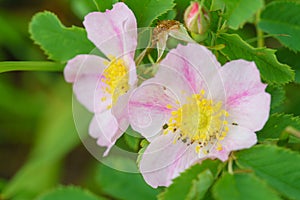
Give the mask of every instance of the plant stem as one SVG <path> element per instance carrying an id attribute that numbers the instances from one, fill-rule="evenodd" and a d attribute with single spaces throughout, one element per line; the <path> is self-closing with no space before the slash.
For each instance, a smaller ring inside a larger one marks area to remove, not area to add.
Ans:
<path id="1" fill-rule="evenodd" d="M 15 71 L 50 71 L 59 72 L 63 71 L 64 67 L 64 64 L 59 63 L 55 62 L 45 61 L 3 61 L 5 62 L 0 62 L 0 73 L 4 72 Z"/>
<path id="2" fill-rule="evenodd" d="M 233 174 L 233 166 L 232 168 L 233 162 L 233 158 L 230 154 L 228 165 L 228 172 L 231 174 Z"/>
<path id="3" fill-rule="evenodd" d="M 257 47 L 264 47 L 264 35 L 263 31 L 258 28 L 258 23 L 260 19 L 260 17 L 261 11 L 259 10 L 256 14 L 255 25 L 256 25 L 257 41 Z"/>

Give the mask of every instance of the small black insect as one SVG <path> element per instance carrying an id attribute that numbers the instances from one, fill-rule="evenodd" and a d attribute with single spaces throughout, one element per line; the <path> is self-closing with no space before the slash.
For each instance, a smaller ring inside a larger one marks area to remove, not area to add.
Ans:
<path id="1" fill-rule="evenodd" d="M 168 128 L 168 124 L 164 124 L 163 127 L 163 129 L 167 129 Z"/>
<path id="2" fill-rule="evenodd" d="M 233 121 L 232 125 L 238 126 L 238 124 L 234 122 Z"/>

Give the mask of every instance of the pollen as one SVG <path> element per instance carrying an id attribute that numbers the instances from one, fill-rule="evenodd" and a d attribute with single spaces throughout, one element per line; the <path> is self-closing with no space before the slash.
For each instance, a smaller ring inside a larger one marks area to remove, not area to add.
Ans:
<path id="1" fill-rule="evenodd" d="M 102 89 L 107 93 L 112 96 L 112 104 L 108 106 L 107 105 L 107 109 L 111 108 L 113 104 L 115 104 L 119 96 L 123 95 L 124 94 L 129 90 L 129 86 L 128 81 L 129 80 L 128 69 L 123 59 L 117 59 L 113 57 L 110 57 L 110 62 L 105 61 L 107 62 L 103 63 L 108 66 L 104 71 L 101 78 L 101 82 L 104 83 Z M 102 102 L 107 100 L 107 98 L 102 96 L 101 100 Z"/>
<path id="2" fill-rule="evenodd" d="M 171 133 L 180 135 L 176 138 L 181 141 L 188 145 L 194 144 L 196 153 L 200 154 L 201 152 L 204 154 L 208 154 L 211 149 L 214 148 L 218 151 L 222 151 L 222 146 L 219 142 L 223 140 L 226 136 L 229 130 L 227 118 L 229 114 L 223 107 L 222 102 L 215 102 L 212 100 L 205 97 L 205 91 L 201 90 L 198 94 L 194 94 L 187 98 L 186 103 L 176 110 L 173 110 L 169 119 L 167 125 L 163 131 L 164 134 L 168 134 Z M 173 130 L 178 130 L 176 132 Z M 166 107 L 168 108 L 168 104 Z"/>
<path id="3" fill-rule="evenodd" d="M 171 106 L 173 105 L 169 104 L 165 106 L 167 107 L 165 108 L 171 109 L 173 107 Z"/>

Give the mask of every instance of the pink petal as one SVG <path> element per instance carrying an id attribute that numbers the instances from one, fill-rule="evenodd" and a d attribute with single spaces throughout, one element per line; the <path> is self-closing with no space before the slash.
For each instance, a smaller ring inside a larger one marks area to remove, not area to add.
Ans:
<path id="1" fill-rule="evenodd" d="M 211 81 L 214 76 L 218 76 L 218 72 L 220 65 L 213 54 L 205 47 L 198 44 L 189 43 L 188 45 L 184 46 L 179 44 L 176 49 L 171 50 L 166 57 L 161 63 L 161 64 L 170 68 L 176 71 L 179 76 L 183 76 L 184 79 L 193 91 L 194 93 L 198 93 L 202 89 L 210 90 L 208 89 L 217 83 L 211 83 Z M 163 69 L 159 69 L 156 75 L 156 79 L 160 77 L 170 79 L 174 77 L 167 76 L 169 75 L 160 71 Z"/>
<path id="2" fill-rule="evenodd" d="M 176 177 L 182 172 L 189 167 L 199 161 L 198 155 L 197 155 L 193 146 L 188 146 L 179 140 L 175 145 L 174 142 L 174 134 L 170 133 L 171 134 L 163 135 L 159 136 L 152 141 L 147 148 L 144 153 L 140 162 L 140 170 L 146 182 L 150 185 L 155 188 L 159 186 L 168 186 L 172 183 L 172 179 Z"/>
<path id="3" fill-rule="evenodd" d="M 164 86 L 146 81 L 146 82 L 134 91 L 130 97 L 128 109 L 130 123 L 132 128 L 140 133 L 149 140 L 156 135 L 161 132 L 163 126 L 167 121 L 170 115 L 170 113 L 176 106 L 175 99 L 167 93 L 166 89 Z M 173 105 L 173 109 L 167 107 L 168 104 Z"/>
<path id="4" fill-rule="evenodd" d="M 236 123 L 240 126 L 247 128 L 255 132 L 262 129 L 268 119 L 269 115 L 270 107 L 270 95 L 267 93 L 259 93 L 259 94 L 248 96 L 250 97 L 244 97 L 241 101 L 240 99 L 241 104 L 234 106 L 236 107 L 229 107 L 228 111 L 229 113 L 229 122 L 232 123 Z"/>
<path id="5" fill-rule="evenodd" d="M 146 81 L 148 85 L 149 84 L 160 85 L 161 87 L 165 87 L 169 94 L 181 104 L 184 104 L 186 101 L 188 96 L 189 97 L 195 93 L 195 92 L 189 83 L 185 78 L 184 76 L 173 68 L 172 67 L 161 64 L 160 63 L 159 69 L 157 73 L 154 78 L 149 79 Z"/>
<path id="6" fill-rule="evenodd" d="M 222 145 L 222 151 L 214 150 L 208 155 L 211 157 L 218 158 L 224 162 L 228 159 L 228 156 L 231 151 L 235 151 L 237 150 L 249 148 L 256 144 L 257 142 L 257 138 L 256 134 L 252 131 L 246 128 L 239 126 L 237 126 L 229 125 L 229 131 L 224 139 L 225 140 L 220 141 L 221 146 Z"/>
<path id="7" fill-rule="evenodd" d="M 102 73 L 106 67 L 104 64 L 106 60 L 98 56 L 92 55 L 77 55 L 77 56 L 70 60 L 68 62 L 65 68 L 64 69 L 64 75 L 67 82 L 69 82 L 73 83 L 79 78 L 82 76 L 93 76 L 97 74 L 97 75 Z"/>
<path id="8" fill-rule="evenodd" d="M 129 98 L 131 94 L 133 89 L 131 89 L 125 94 L 119 97 L 116 103 L 112 108 L 112 113 L 115 117 L 119 125 L 119 129 L 125 132 L 129 126 L 128 106 L 128 104 Z"/>
<path id="9" fill-rule="evenodd" d="M 98 12 L 94 12 L 87 15 L 83 23 L 87 31 L 88 37 L 106 56 L 113 56 L 117 57 L 122 56 L 126 54 L 130 54 L 133 59 L 135 49 L 137 44 L 137 26 L 135 17 L 131 10 L 123 3 L 115 3 L 112 10 L 108 10 L 104 13 Z"/>
<path id="10" fill-rule="evenodd" d="M 126 55 L 121 58 L 125 61 L 126 65 L 128 68 L 129 79 L 128 82 L 130 86 L 134 86 L 135 87 L 137 83 L 137 78 L 136 67 L 135 62 L 131 56 Z"/>
<path id="11" fill-rule="evenodd" d="M 75 94 L 80 103 L 82 103 L 89 111 L 94 112 L 99 112 L 106 109 L 110 102 L 111 101 L 109 96 L 107 96 L 99 86 L 99 82 L 102 73 L 106 67 L 103 63 L 108 61 L 98 56 L 92 55 L 79 55 L 69 61 L 68 62 L 64 70 L 64 74 L 65 78 L 68 82 L 74 82 L 73 89 Z M 100 99 L 105 96 L 107 99 L 107 101 L 103 102 Z"/>
<path id="12" fill-rule="evenodd" d="M 224 82 L 224 87 L 227 95 L 226 99 L 226 109 L 229 113 L 231 121 L 237 123 L 241 126 L 248 128 L 253 131 L 260 130 L 264 125 L 267 120 L 269 115 L 270 105 L 270 95 L 265 92 L 266 84 L 261 83 L 259 72 L 254 62 L 250 62 L 242 60 L 235 60 L 237 61 L 232 61 L 226 64 L 222 67 L 220 71 L 222 78 Z"/>
<path id="13" fill-rule="evenodd" d="M 97 144 L 100 146 L 107 147 L 107 149 L 104 154 L 105 157 L 108 153 L 110 149 L 115 143 L 117 139 L 121 136 L 123 132 L 118 128 L 118 124 L 116 118 L 111 114 L 111 110 L 107 110 L 107 111 L 100 113 L 95 114 L 90 124 L 89 131 L 89 133 L 92 137 L 97 139 Z"/>

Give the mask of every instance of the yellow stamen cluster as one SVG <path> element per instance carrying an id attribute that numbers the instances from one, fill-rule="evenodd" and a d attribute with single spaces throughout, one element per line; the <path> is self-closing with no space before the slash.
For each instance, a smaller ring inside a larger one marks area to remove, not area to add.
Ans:
<path id="1" fill-rule="evenodd" d="M 179 109 L 172 111 L 171 116 L 168 122 L 165 127 L 164 134 L 171 132 L 178 133 L 178 138 L 174 141 L 180 140 L 188 145 L 190 145 L 196 142 L 196 152 L 199 153 L 201 151 L 206 154 L 209 153 L 209 149 L 216 144 L 216 149 L 220 151 L 222 147 L 219 141 L 223 140 L 229 130 L 228 126 L 228 122 L 225 120 L 228 116 L 228 112 L 222 108 L 222 102 L 215 102 L 204 97 L 205 91 L 201 90 L 199 94 L 195 94 L 188 98 L 187 103 L 182 105 Z M 167 105 L 167 109 L 171 107 L 171 105 Z"/>
<path id="2" fill-rule="evenodd" d="M 105 85 L 103 89 L 112 96 L 112 104 L 116 103 L 118 97 L 124 94 L 129 90 L 129 86 L 128 82 L 129 78 L 128 69 L 126 65 L 125 64 L 124 60 L 120 59 L 115 59 L 114 57 L 110 57 L 111 62 L 103 63 L 108 66 L 104 71 L 101 78 L 101 82 L 105 83 Z M 102 96 L 101 100 L 102 102 L 107 100 L 107 98 Z M 112 105 L 108 105 L 108 109 L 111 108 Z"/>

